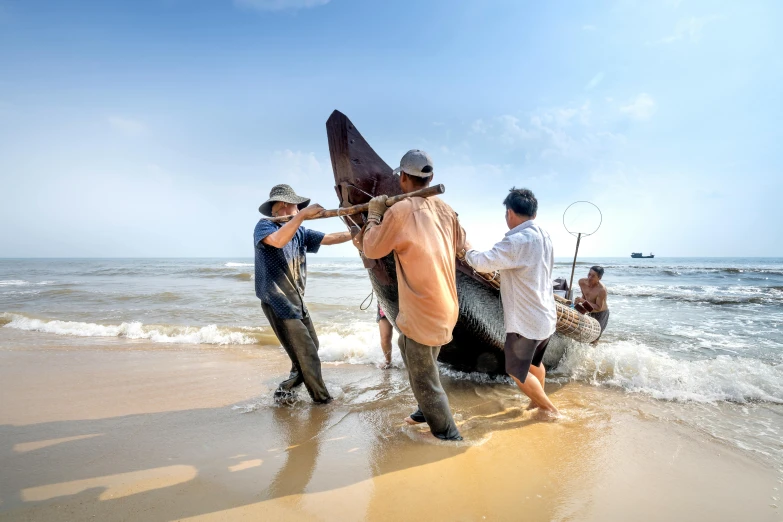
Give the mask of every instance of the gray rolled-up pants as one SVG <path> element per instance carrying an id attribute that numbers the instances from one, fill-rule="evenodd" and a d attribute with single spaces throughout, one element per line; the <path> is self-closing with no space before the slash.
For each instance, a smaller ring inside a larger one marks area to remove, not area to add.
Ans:
<path id="1" fill-rule="evenodd" d="M 412 391 L 427 422 L 433 435 L 441 439 L 459 439 L 460 435 L 451 413 L 448 398 L 440 382 L 437 358 L 441 347 L 423 345 L 401 334 L 398 340 L 399 348 L 408 373 Z"/>
<path id="2" fill-rule="evenodd" d="M 277 392 L 287 392 L 304 383 L 309 394 L 314 402 L 323 403 L 330 401 L 331 397 L 322 378 L 321 367 L 321 362 L 318 356 L 319 341 L 309 315 L 305 315 L 302 319 L 282 319 L 278 317 L 270 306 L 262 302 L 262 309 L 278 339 L 288 355 L 292 362 L 291 374 L 288 379 L 280 383 Z"/>

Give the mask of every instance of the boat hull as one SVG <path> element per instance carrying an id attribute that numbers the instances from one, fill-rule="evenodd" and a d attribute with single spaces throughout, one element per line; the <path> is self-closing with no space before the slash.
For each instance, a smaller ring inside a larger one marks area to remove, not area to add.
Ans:
<path id="1" fill-rule="evenodd" d="M 496 374 L 505 373 L 505 360 L 503 352 L 505 333 L 502 304 L 498 290 L 476 275 L 465 265 L 458 261 L 456 283 L 459 302 L 459 317 L 453 332 L 453 340 L 441 348 L 439 360 L 463 371 Z M 331 160 L 335 179 L 335 188 L 341 207 L 345 207 L 368 202 L 372 196 L 383 194 L 391 196 L 401 193 L 398 177 L 394 175 L 392 170 L 374 151 L 346 116 L 338 111 L 334 111 L 326 123 Z M 396 268 L 394 258 L 392 253 L 381 260 L 369 260 L 362 256 L 374 292 L 387 318 L 396 329 L 396 318 L 399 311 Z M 365 224 L 366 214 L 344 218 L 346 225 L 356 231 Z M 545 357 L 545 365 L 556 364 L 564 350 L 560 349 L 557 358 Z M 594 329 L 598 324 L 593 318 L 582 317 L 582 321 Z M 594 331 L 590 340 L 597 337 Z"/>

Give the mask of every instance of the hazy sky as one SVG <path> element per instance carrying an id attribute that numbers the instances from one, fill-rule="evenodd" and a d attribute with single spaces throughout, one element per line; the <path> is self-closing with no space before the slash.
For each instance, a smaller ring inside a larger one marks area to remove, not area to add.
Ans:
<path id="1" fill-rule="evenodd" d="M 632 251 L 653 251 L 660 256 L 783 256 L 782 209 L 783 33 L 779 31 L 783 2 L 654 0 L 600 2 L 288 0 L 190 0 L 72 1 L 0 0 L 0 257 L 53 256 L 252 256 L 252 231 L 272 184 L 284 182 L 328 208 L 336 205 L 324 123 L 333 109 L 344 111 L 391 167 L 409 148 L 424 148 L 434 157 L 436 181 L 447 185 L 445 200 L 457 210 L 474 246 L 488 247 L 506 231 L 501 202 L 511 185 L 530 187 L 540 199 L 539 222 L 553 234 L 556 256 L 572 256 L 574 240 L 563 230 L 562 213 L 571 201 L 590 200 L 600 206 L 604 220 L 599 232 L 581 243 L 584 256 L 626 256 Z M 323 248 L 324 255 L 354 255 L 352 245 Z M 343 230 L 340 221 L 327 220 L 313 227 L 326 231 Z"/>

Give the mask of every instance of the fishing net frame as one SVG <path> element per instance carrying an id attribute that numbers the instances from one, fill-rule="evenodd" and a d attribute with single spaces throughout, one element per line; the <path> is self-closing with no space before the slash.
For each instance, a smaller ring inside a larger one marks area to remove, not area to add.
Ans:
<path id="1" fill-rule="evenodd" d="M 571 203 L 565 210 L 563 214 L 563 223 L 564 227 L 568 233 L 576 237 L 579 235 L 586 237 L 595 234 L 598 230 L 602 224 L 602 213 L 599 207 L 593 203 L 589 201 L 582 200 Z M 570 230 L 566 222 L 566 216 L 569 210 L 575 205 L 581 203 L 588 204 L 595 208 L 598 212 L 599 216 L 599 222 L 595 229 L 591 232 L 586 232 L 574 231 Z"/>
<path id="2" fill-rule="evenodd" d="M 581 200 L 571 203 L 565 210 L 563 214 L 563 223 L 564 227 L 569 234 L 574 235 L 577 239 L 570 281 L 568 289 L 568 297 L 572 298 L 574 290 L 573 289 L 573 281 L 576 261 L 582 236 L 586 237 L 595 234 L 601 226 L 603 219 L 602 213 L 599 207 L 590 201 Z M 575 205 L 580 204 L 581 203 L 591 205 L 598 211 L 599 217 L 599 222 L 595 229 L 591 233 L 584 232 L 570 231 L 566 222 L 566 216 L 569 210 Z"/>

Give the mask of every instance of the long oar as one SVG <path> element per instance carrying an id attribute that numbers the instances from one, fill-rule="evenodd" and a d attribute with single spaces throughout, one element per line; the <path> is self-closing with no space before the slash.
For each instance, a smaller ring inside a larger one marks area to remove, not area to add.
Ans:
<path id="1" fill-rule="evenodd" d="M 445 187 L 442 183 L 430 187 L 388 198 L 386 202 L 387 208 L 409 197 L 429 197 L 439 195 L 445 193 Z M 308 218 L 309 220 L 352 215 L 368 211 L 369 207 L 369 203 L 330 210 L 323 210 L 312 217 Z M 271 221 L 277 223 L 289 222 L 292 216 L 281 216 L 277 217 L 267 218 Z"/>

